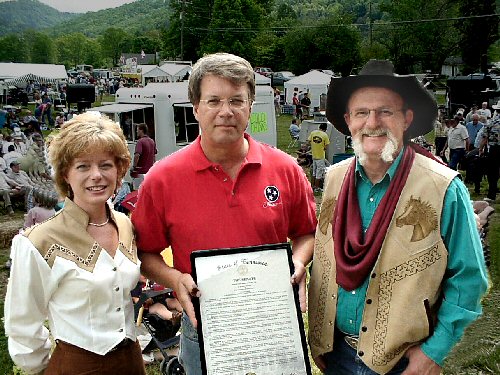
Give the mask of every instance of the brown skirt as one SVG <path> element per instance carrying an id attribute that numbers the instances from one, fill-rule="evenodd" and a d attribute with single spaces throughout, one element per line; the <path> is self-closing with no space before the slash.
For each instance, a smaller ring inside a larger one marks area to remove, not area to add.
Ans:
<path id="1" fill-rule="evenodd" d="M 145 375 L 146 373 L 140 347 L 138 342 L 131 342 L 127 345 L 121 347 L 104 355 L 100 355 L 59 340 L 43 375 L 88 375 L 92 374 L 107 375 Z"/>

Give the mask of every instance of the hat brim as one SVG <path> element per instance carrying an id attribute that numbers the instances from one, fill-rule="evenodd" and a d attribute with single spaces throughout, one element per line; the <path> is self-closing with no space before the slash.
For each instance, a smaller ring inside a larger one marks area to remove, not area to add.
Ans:
<path id="1" fill-rule="evenodd" d="M 326 114 L 327 118 L 334 126 L 337 130 L 346 135 L 350 135 L 350 131 L 346 122 L 344 116 L 347 111 L 347 104 L 353 92 L 361 88 L 368 87 L 378 87 L 387 88 L 399 94 L 409 109 L 413 109 L 413 121 L 405 132 L 406 138 L 414 138 L 418 136 L 426 134 L 433 130 L 438 108 L 434 98 L 418 81 L 414 76 L 363 75 L 362 75 L 339 78 L 332 78 L 327 97 Z"/>

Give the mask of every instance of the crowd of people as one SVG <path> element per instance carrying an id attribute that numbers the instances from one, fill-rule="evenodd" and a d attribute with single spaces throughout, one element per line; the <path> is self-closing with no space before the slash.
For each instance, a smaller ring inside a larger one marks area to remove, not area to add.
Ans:
<path id="1" fill-rule="evenodd" d="M 499 172 L 500 164 L 500 102 L 492 106 L 493 112 L 488 107 L 488 102 L 483 102 L 480 108 L 474 104 L 468 113 L 464 115 L 465 110 L 461 107 L 453 117 L 447 119 L 441 112 L 435 123 L 435 147 L 436 155 L 441 157 L 454 171 L 459 168 L 466 171 L 465 181 L 474 184 L 474 190 L 476 194 L 481 194 L 481 183 L 484 177 L 487 176 L 488 187 L 486 199 L 495 202 L 498 189 Z"/>
<path id="2" fill-rule="evenodd" d="M 5 330 L 12 359 L 28 373 L 49 375 L 71 373 L 146 374 L 134 320 L 131 293 L 142 275 L 173 290 L 182 310 L 179 361 L 188 375 L 204 373 L 194 299 L 203 295 L 194 279 L 190 261 L 192 251 L 277 244 L 291 241 L 293 270 L 285 276 L 297 287 L 300 310 L 309 313 L 309 346 L 316 365 L 324 374 L 440 374 L 445 358 L 462 336 L 466 327 L 481 314 L 481 299 L 487 288 L 487 271 L 468 190 L 455 171 L 410 139 L 429 133 L 436 124 L 437 103 L 414 77 L 396 75 L 391 61 L 370 60 L 357 75 L 334 80 L 328 89 L 326 117 L 338 131 L 352 138 L 355 157 L 333 165 L 325 173 L 324 152 L 329 142 L 324 126 L 310 136 L 318 185 L 324 180 L 324 190 L 318 218 L 313 190 L 302 168 L 284 152 L 254 140 L 246 131 L 255 95 L 254 69 L 245 59 L 225 52 L 203 56 L 194 66 L 188 82 L 188 96 L 202 131 L 196 141 L 151 166 L 150 157 L 155 148 L 147 136 L 147 128 L 141 128 L 141 143 L 132 159 L 121 126 L 94 111 L 76 116 L 65 123 L 47 146 L 52 176 L 64 206 L 58 214 L 16 235 L 11 248 L 12 265 L 5 305 Z M 139 194 L 131 217 L 115 211 L 108 203 L 120 187 L 129 168 L 138 174 Z M 490 152 L 498 135 L 494 114 L 490 131 L 485 124 L 478 148 Z M 174 262 L 168 266 L 160 253 L 170 246 Z M 147 149 L 147 176 L 139 162 Z M 447 129 L 445 148 L 453 146 L 451 132 Z M 312 261 L 309 284 L 306 289 L 306 269 Z M 30 137 L 40 153 L 39 135 Z M 50 334 L 56 342 L 52 352 Z M 468 141 L 459 132 L 465 148 Z"/>
<path id="3" fill-rule="evenodd" d="M 7 214 L 14 215 L 13 200 L 20 200 L 24 202 L 23 206 L 25 213 L 29 213 L 31 209 L 39 205 L 48 206 L 57 203 L 57 194 L 51 176 L 51 169 L 47 160 L 46 143 L 41 132 L 34 128 L 31 122 L 22 132 L 20 128 L 16 126 L 11 133 L 5 136 L 0 132 L 0 188 L 3 201 Z"/>

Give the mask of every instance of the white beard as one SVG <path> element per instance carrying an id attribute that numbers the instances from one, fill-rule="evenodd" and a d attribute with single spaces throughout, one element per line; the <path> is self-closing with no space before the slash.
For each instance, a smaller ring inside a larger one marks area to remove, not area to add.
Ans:
<path id="1" fill-rule="evenodd" d="M 368 155 L 364 152 L 362 144 L 361 139 L 363 135 L 378 135 L 385 134 L 388 138 L 385 144 L 380 153 L 380 158 L 386 163 L 392 163 L 394 160 L 394 156 L 398 148 L 398 143 L 396 139 L 393 134 L 389 131 L 369 131 L 363 130 L 356 138 L 352 137 L 352 144 L 354 152 L 360 165 L 364 166 L 368 159 Z"/>

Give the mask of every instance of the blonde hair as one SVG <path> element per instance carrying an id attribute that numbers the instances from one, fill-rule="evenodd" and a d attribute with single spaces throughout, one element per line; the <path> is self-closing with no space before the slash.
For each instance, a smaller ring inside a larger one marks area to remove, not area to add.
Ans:
<path id="1" fill-rule="evenodd" d="M 70 187 L 65 180 L 69 169 L 75 158 L 79 157 L 80 155 L 102 151 L 111 153 L 114 157 L 117 168 L 117 187 L 119 186 L 130 165 L 131 158 L 123 132 L 119 125 L 113 121 L 97 112 L 87 112 L 74 117 L 62 125 L 60 132 L 53 139 L 50 143 L 49 149 L 49 158 L 54 171 L 54 178 L 57 189 L 63 197 L 68 197 L 72 198 L 72 192 Z"/>

